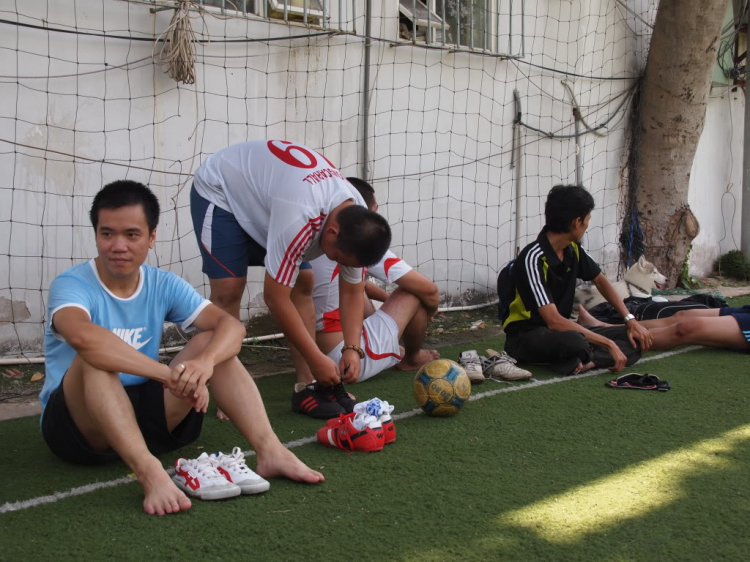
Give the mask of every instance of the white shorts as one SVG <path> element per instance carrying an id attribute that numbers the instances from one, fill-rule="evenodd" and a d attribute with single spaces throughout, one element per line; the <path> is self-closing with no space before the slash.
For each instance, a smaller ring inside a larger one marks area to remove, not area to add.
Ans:
<path id="1" fill-rule="evenodd" d="M 361 370 L 358 382 L 364 381 L 400 362 L 402 358 L 400 351 L 397 324 L 389 315 L 379 310 L 364 320 L 363 331 L 360 346 L 365 351 L 365 357 L 361 361 Z M 338 365 L 341 359 L 344 343 L 342 340 L 328 355 Z"/>

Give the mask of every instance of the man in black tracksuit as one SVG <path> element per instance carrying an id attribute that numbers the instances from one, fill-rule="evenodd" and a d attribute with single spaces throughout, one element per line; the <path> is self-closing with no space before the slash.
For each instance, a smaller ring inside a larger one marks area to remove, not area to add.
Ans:
<path id="1" fill-rule="evenodd" d="M 594 204 L 593 198 L 583 187 L 558 185 L 549 192 L 545 208 L 546 225 L 534 242 L 525 247 L 513 264 L 509 279 L 515 286 L 515 296 L 503 317 L 503 327 L 507 335 L 505 351 L 521 363 L 548 363 L 557 374 L 572 375 L 594 367 L 605 367 L 617 372 L 636 362 L 651 345 L 652 337 L 648 330 L 639 324 L 628 311 L 614 288 L 579 243 L 588 226 Z M 569 319 L 573 308 L 576 279 L 592 281 L 602 295 L 624 318 L 625 326 L 585 328 Z"/>

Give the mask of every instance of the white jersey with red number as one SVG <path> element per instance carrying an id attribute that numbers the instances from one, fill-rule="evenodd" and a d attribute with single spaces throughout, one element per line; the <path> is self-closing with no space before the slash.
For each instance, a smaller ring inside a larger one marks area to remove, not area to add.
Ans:
<path id="1" fill-rule="evenodd" d="M 313 297 L 316 313 L 316 332 L 334 332 L 343 331 L 340 323 L 338 278 L 340 271 L 339 264 L 322 255 L 311 262 L 315 278 Z M 387 284 L 394 283 L 413 268 L 389 250 L 377 264 L 366 269 L 366 273 Z"/>
<path id="2" fill-rule="evenodd" d="M 228 147 L 210 156 L 196 171 L 193 184 L 198 194 L 225 211 L 232 213 L 245 232 L 267 250 L 265 266 L 270 276 L 282 285 L 293 286 L 297 277 L 299 264 L 322 255 L 319 243 L 322 227 L 331 211 L 349 198 L 356 204 L 367 207 L 361 196 L 337 169 L 321 154 L 309 148 L 286 141 L 261 140 L 242 143 Z M 341 266 L 341 276 L 350 283 L 358 283 L 362 277 L 361 269 Z"/>

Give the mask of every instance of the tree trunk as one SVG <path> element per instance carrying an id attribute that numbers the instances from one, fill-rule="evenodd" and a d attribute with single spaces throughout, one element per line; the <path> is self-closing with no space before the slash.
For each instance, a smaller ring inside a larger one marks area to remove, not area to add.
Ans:
<path id="1" fill-rule="evenodd" d="M 727 0 L 660 0 L 640 98 L 637 150 L 639 154 L 636 175 L 638 210 L 644 237 L 645 255 L 669 280 L 669 287 L 675 287 L 692 242 L 699 231 L 699 225 L 688 204 L 688 191 L 691 168 L 704 123 L 707 104 L 722 24 L 726 12 Z"/>

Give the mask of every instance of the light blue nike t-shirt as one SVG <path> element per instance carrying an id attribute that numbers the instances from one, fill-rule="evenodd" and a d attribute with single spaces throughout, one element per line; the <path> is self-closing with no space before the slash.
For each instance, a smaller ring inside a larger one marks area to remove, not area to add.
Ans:
<path id="1" fill-rule="evenodd" d="M 210 302 L 199 295 L 192 286 L 175 274 L 145 265 L 141 266 L 139 284 L 133 295 L 127 298 L 120 298 L 111 293 L 100 280 L 94 259 L 61 273 L 51 284 L 48 299 L 48 319 L 45 331 L 45 356 L 46 378 L 40 397 L 42 415 L 52 392 L 58 387 L 77 352 L 62 337 L 54 328 L 53 321 L 56 312 L 65 307 L 79 307 L 87 313 L 92 322 L 109 330 L 128 344 L 157 361 L 164 321 L 169 321 L 178 324 L 183 329 L 187 329 Z M 120 378 L 124 386 L 147 383 L 147 378 L 120 372 Z"/>

